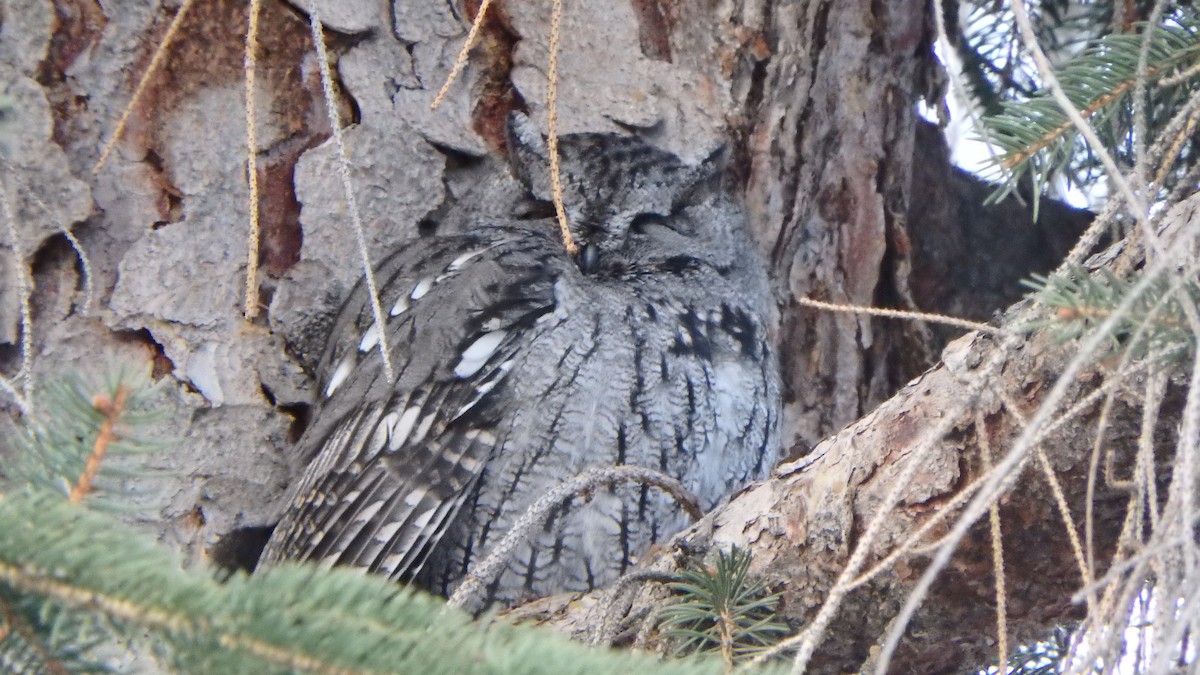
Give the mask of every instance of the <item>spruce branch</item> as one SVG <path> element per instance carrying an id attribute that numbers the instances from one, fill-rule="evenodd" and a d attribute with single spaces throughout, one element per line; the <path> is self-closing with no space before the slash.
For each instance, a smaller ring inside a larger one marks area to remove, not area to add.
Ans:
<path id="1" fill-rule="evenodd" d="M 1200 282 L 1180 276 L 1160 276 L 1136 301 L 1128 311 L 1121 314 L 1116 328 L 1109 336 L 1110 348 L 1131 349 L 1134 356 L 1143 356 L 1154 353 L 1170 354 L 1182 361 L 1189 360 L 1194 352 L 1196 338 L 1185 315 L 1185 296 L 1193 303 L 1200 301 Z M 1113 315 L 1135 285 L 1137 278 L 1123 279 L 1105 268 L 1092 274 L 1081 268 L 1072 268 L 1064 273 L 1048 277 L 1036 275 L 1024 284 L 1035 291 L 1034 300 L 1053 311 L 1053 315 L 1041 321 L 1029 324 L 1031 329 L 1048 328 L 1064 341 L 1080 338 Z"/>
<path id="2" fill-rule="evenodd" d="M 1178 75 L 1193 72 L 1200 61 L 1200 30 L 1181 17 L 1169 17 L 1171 21 L 1155 27 L 1148 41 L 1139 33 L 1105 35 L 1057 71 L 1056 75 L 1069 101 L 1096 129 L 1112 129 L 1105 146 L 1120 151 L 1125 137 L 1132 131 L 1134 102 L 1133 93 L 1137 88 L 1140 60 L 1144 57 L 1144 70 L 1150 102 L 1146 112 L 1153 113 L 1148 121 L 1148 132 L 1153 137 L 1174 108 L 1187 96 L 1187 87 L 1195 83 Z M 1004 151 L 995 161 L 1013 176 L 993 198 L 998 200 L 1016 188 L 1017 179 L 1028 173 L 1033 180 L 1035 192 L 1040 194 L 1050 175 L 1071 163 L 1079 154 L 1076 128 L 1046 89 L 1040 89 L 1028 100 L 1001 102 L 1002 111 L 984 118 L 991 139 Z M 1143 23 L 1139 30 L 1148 30 Z"/>
<path id="3" fill-rule="evenodd" d="M 324 569 L 314 565 L 282 565 L 253 576 L 236 575 L 220 582 L 206 565 L 187 570 L 178 556 L 94 506 L 100 479 L 112 471 L 115 456 L 145 453 L 149 443 L 133 433 L 153 415 L 140 400 L 146 389 L 116 377 L 100 396 L 76 378 L 48 383 L 46 418 L 25 421 L 20 452 L 0 486 L 0 664 L 5 672 L 81 672 L 104 670 L 116 644 L 142 643 L 181 673 L 225 672 L 354 674 L 361 673 L 601 673 L 610 672 L 719 673 L 720 662 L 691 660 L 659 664 L 648 656 L 593 649 L 532 628 L 474 624 L 465 613 L 447 610 L 443 601 L 384 579 L 345 569 Z"/>
<path id="4" fill-rule="evenodd" d="M 60 675 L 94 669 L 89 664 L 78 659 L 75 653 L 57 653 L 50 640 L 43 637 L 46 626 L 38 625 L 38 619 L 47 614 L 36 609 L 30 613 L 29 603 L 22 598 L 16 598 L 0 589 L 0 670 L 11 673 L 49 673 L 53 675 Z M 77 651 L 68 646 L 72 652 Z"/>
<path id="5" fill-rule="evenodd" d="M 293 671 L 327 673 L 470 673 L 474 672 L 587 673 L 616 672 L 719 673 L 719 662 L 691 660 L 658 664 L 649 656 L 593 649 L 535 629 L 504 625 L 480 626 L 460 612 L 446 611 L 442 601 L 382 579 L 343 569 L 326 570 L 310 565 L 282 565 L 255 576 L 238 575 L 221 585 L 207 569 L 184 570 L 177 558 L 148 539 L 121 527 L 106 514 L 82 508 L 47 490 L 31 489 L 0 495 L 0 590 L 47 600 L 71 613 L 97 615 L 111 622 L 123 634 L 149 633 L 167 646 L 173 662 L 182 672 L 262 672 Z"/>

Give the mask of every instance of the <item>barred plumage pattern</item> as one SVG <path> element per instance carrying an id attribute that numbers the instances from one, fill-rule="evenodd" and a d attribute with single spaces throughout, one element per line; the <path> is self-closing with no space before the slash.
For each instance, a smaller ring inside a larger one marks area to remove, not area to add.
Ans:
<path id="1" fill-rule="evenodd" d="M 764 333 L 769 296 L 763 263 L 750 244 L 739 208 L 712 186 L 710 167 L 691 167 L 633 137 L 584 133 L 561 139 L 562 173 L 573 232 L 585 248 L 575 259 L 567 255 L 552 220 L 493 219 L 474 223 L 462 235 L 419 238 L 385 260 L 377 272 L 398 381 L 386 383 L 377 347 L 379 335 L 362 284 L 351 296 L 334 327 L 320 371 L 320 400 L 301 450 L 315 454 L 263 555 L 265 564 L 295 557 L 358 566 L 446 594 L 541 494 L 588 467 L 630 463 L 655 468 L 679 479 L 709 508 L 733 489 L 766 473 L 777 458 L 778 376 Z M 484 602 L 510 603 L 551 593 L 588 589 L 610 583 L 656 542 L 683 528 L 687 520 L 672 499 L 652 488 L 627 485 L 576 498 L 559 510 L 489 589 Z M 543 140 L 527 119 L 517 116 L 510 124 L 510 150 L 517 172 L 537 199 L 549 198 Z"/>

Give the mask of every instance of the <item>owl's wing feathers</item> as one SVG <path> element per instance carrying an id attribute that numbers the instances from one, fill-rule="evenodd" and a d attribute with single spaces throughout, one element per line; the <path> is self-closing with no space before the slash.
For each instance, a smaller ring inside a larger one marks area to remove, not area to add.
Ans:
<path id="1" fill-rule="evenodd" d="M 316 452 L 263 556 L 268 563 L 289 558 L 309 558 L 329 564 L 353 565 L 396 578 L 411 578 L 420 568 L 476 484 L 497 441 L 492 429 L 501 414 L 492 405 L 495 392 L 505 385 L 515 351 L 538 317 L 554 309 L 553 280 L 546 265 L 552 257 L 561 260 L 561 244 L 550 237 L 505 237 L 502 229 L 487 237 L 443 237 L 388 259 L 379 269 L 381 302 L 388 319 L 387 333 L 398 379 L 392 386 L 385 383 L 378 349 L 366 335 L 374 324 L 364 289 L 356 289 L 334 327 L 340 341 L 329 347 L 322 365 L 321 394 L 327 394 L 314 418 L 334 421 L 308 430 L 300 445 Z M 413 269 L 436 272 L 421 278 Z M 356 330 L 338 328 L 353 320 Z"/>

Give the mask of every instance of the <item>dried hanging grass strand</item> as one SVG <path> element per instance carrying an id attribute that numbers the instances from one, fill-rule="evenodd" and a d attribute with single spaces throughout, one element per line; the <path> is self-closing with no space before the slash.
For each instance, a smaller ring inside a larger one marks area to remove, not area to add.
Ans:
<path id="1" fill-rule="evenodd" d="M 463 70 L 468 59 L 469 53 L 478 40 L 478 35 L 484 22 L 487 11 L 493 0 L 483 0 L 469 31 L 463 46 L 458 55 L 450 73 L 430 105 L 430 110 L 436 110 L 441 104 L 451 87 Z"/>
<path id="2" fill-rule="evenodd" d="M 32 364 L 33 345 L 32 312 L 30 298 L 33 291 L 33 281 L 30 275 L 25 252 L 21 242 L 17 226 L 16 216 L 9 194 L 9 181 L 0 178 L 0 212 L 3 216 L 10 242 L 16 276 L 18 301 L 20 310 L 21 332 L 20 344 L 21 350 L 21 367 L 14 378 L 22 383 L 18 386 L 6 379 L 0 377 L 0 388 L 9 393 L 24 415 L 32 414 L 32 393 L 33 387 Z M 11 169 L 5 161 L 3 165 L 6 174 L 11 173 Z"/>
<path id="3" fill-rule="evenodd" d="M 1005 330 L 990 325 L 939 314 L 835 303 L 829 303 L 804 297 L 798 299 L 799 304 L 817 309 L 828 311 L 859 314 L 940 324 L 995 335 L 1003 334 Z"/>
<path id="4" fill-rule="evenodd" d="M 321 23 L 314 0 L 308 1 L 311 34 L 317 54 L 323 92 L 338 160 L 336 166 L 340 178 L 366 281 L 373 315 L 376 325 L 380 327 L 378 348 L 382 359 L 386 379 L 389 384 L 396 381 L 395 371 L 391 361 L 389 342 L 386 329 L 387 321 L 380 302 L 378 288 L 370 258 L 366 237 L 350 174 L 349 161 L 342 133 L 340 118 L 336 104 L 336 97 Z"/>
<path id="5" fill-rule="evenodd" d="M 561 16 L 562 12 L 562 0 L 554 0 L 552 7 L 547 71 L 548 149 L 553 199 L 561 236 L 566 250 L 571 255 L 577 254 L 579 248 L 571 234 L 563 200 L 563 192 L 560 174 L 558 146 L 557 117 L 557 71 Z"/>
<path id="6" fill-rule="evenodd" d="M 1005 669 L 1009 652 L 1008 641 L 1006 598 L 1006 573 L 1004 561 L 1001 523 L 998 499 L 989 506 L 989 519 L 995 579 L 995 592 L 997 628 L 998 667 L 1002 673 Z M 975 422 L 981 453 L 985 467 L 990 470 L 993 466 L 989 434 L 987 429 L 986 418 L 981 410 L 976 410 Z"/>
<path id="7" fill-rule="evenodd" d="M 247 320 L 254 320 L 260 312 L 258 297 L 258 278 L 260 243 L 259 195 L 257 166 L 256 109 L 254 98 L 256 79 L 256 54 L 259 17 L 262 0 L 251 0 L 249 7 L 249 19 L 245 46 L 244 69 L 245 75 L 246 107 L 245 112 L 247 132 L 247 175 L 249 191 L 249 227 L 247 261 L 247 270 L 244 303 L 244 315 Z"/>
<path id="8" fill-rule="evenodd" d="M 174 39 L 182 23 L 183 19 L 193 4 L 194 0 L 183 0 L 145 72 L 143 74 L 129 102 L 123 111 L 112 135 L 102 151 L 100 157 L 92 169 L 92 175 L 97 174 L 107 161 L 116 144 L 122 136 L 131 115 L 153 76 L 160 67 L 166 53 L 167 49 Z"/>

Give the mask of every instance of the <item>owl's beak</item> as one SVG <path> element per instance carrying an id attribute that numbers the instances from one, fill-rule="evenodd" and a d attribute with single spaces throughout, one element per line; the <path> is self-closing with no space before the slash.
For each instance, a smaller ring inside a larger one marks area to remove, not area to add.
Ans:
<path id="1" fill-rule="evenodd" d="M 576 256 L 576 263 L 580 269 L 585 274 L 591 274 L 597 268 L 599 254 L 598 247 L 592 244 L 583 244 Z"/>

